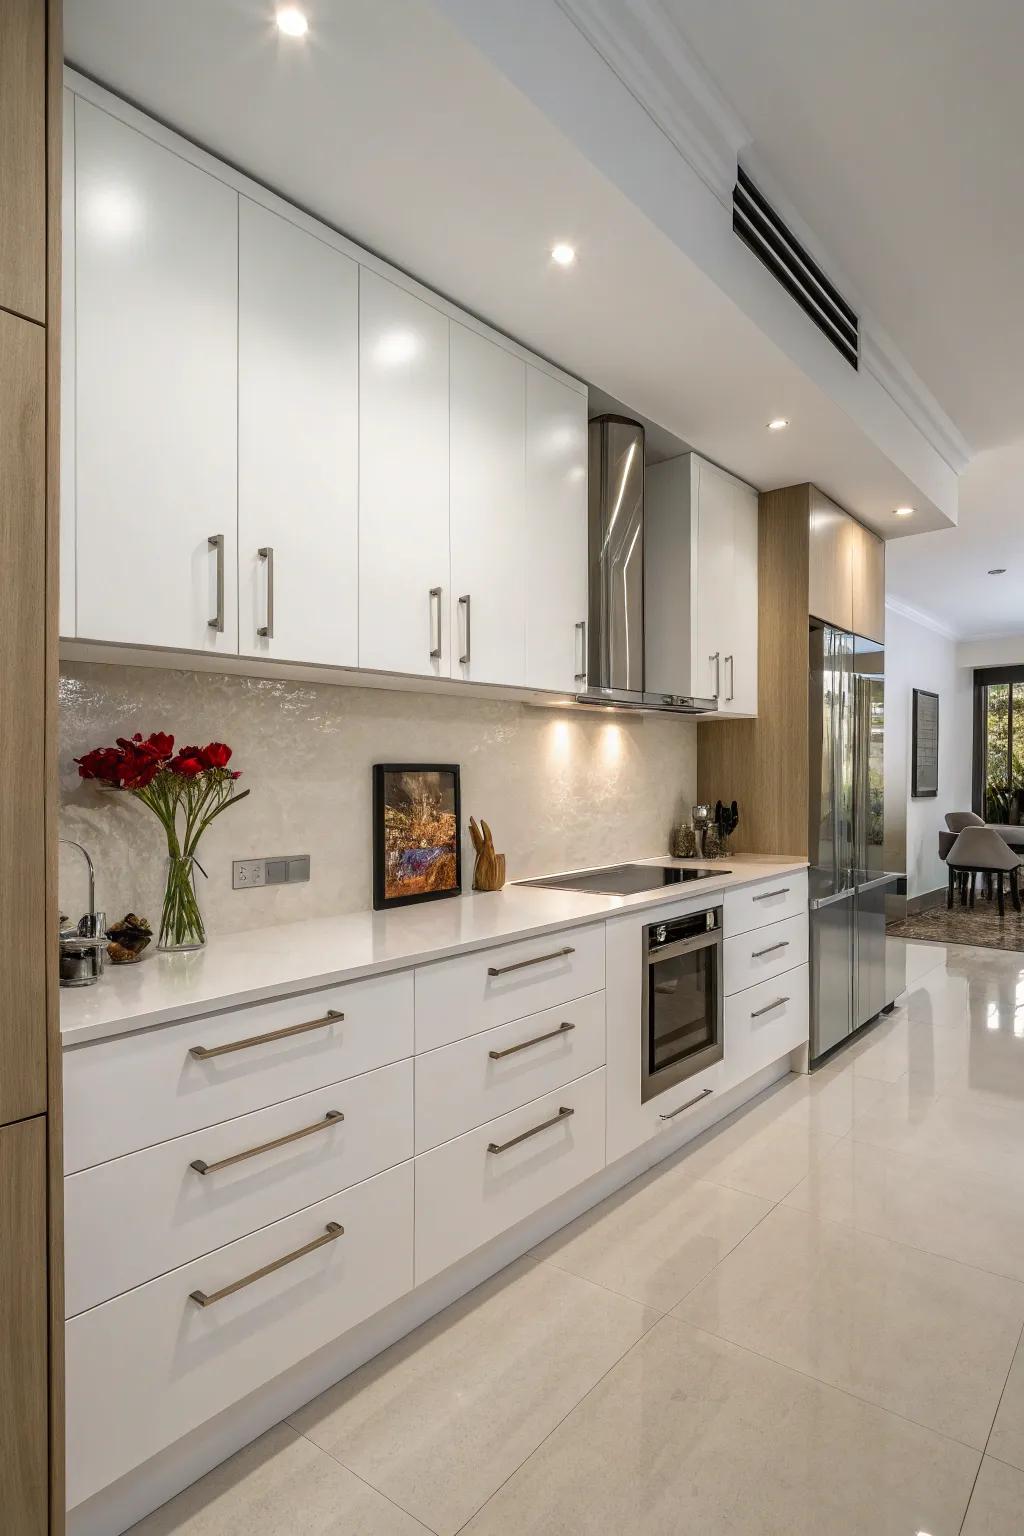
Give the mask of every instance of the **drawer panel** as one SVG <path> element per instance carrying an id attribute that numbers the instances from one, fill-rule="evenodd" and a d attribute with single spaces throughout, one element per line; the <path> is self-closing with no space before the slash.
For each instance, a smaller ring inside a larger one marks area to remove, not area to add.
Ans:
<path id="1" fill-rule="evenodd" d="M 64 1053 L 65 1173 L 70 1173 L 290 1098 L 410 1056 L 413 1048 L 413 978 L 412 971 L 378 977 L 178 1023 L 69 1050 Z M 242 1050 L 196 1059 L 193 1046 L 209 1050 L 325 1018 L 332 1009 L 344 1015 L 310 1031 L 251 1044 Z"/>
<path id="2" fill-rule="evenodd" d="M 66 1310 L 70 1317 L 297 1211 L 413 1156 L 413 1065 L 411 1059 L 85 1170 L 65 1179 Z M 220 1169 L 211 1165 L 312 1127 L 311 1133 Z M 209 1166 L 205 1174 L 191 1166 L 197 1160 Z"/>
<path id="3" fill-rule="evenodd" d="M 72 1507 L 411 1289 L 413 1266 L 413 1172 L 409 1161 L 73 1319 L 66 1325 L 67 1375 L 68 1503 Z M 189 1295 L 197 1289 L 210 1295 L 326 1235 L 327 1223 L 340 1223 L 344 1233 L 214 1304 L 201 1308 Z"/>
<path id="4" fill-rule="evenodd" d="M 416 1280 L 419 1284 L 599 1171 L 605 1163 L 605 1070 L 601 1069 L 416 1158 Z M 554 1119 L 564 1107 L 574 1112 L 501 1152 L 488 1151 L 491 1143 L 500 1146 Z"/>
<path id="5" fill-rule="evenodd" d="M 605 1064 L 605 994 L 600 991 L 418 1056 L 415 1065 L 416 1152 L 424 1151 L 514 1109 Z"/>
<path id="6" fill-rule="evenodd" d="M 755 885 L 725 892 L 724 898 L 724 936 L 728 938 L 757 928 L 789 919 L 807 911 L 807 870 L 767 879 Z"/>
<path id="7" fill-rule="evenodd" d="M 803 965 L 725 999 L 725 1024 L 724 1087 L 733 1087 L 807 1041 L 809 1013 L 808 967 Z"/>
<path id="8" fill-rule="evenodd" d="M 605 988 L 604 923 L 544 935 L 487 950 L 482 950 L 416 969 L 416 1051 L 426 1051 Z"/>
<path id="9" fill-rule="evenodd" d="M 808 962 L 808 917 L 806 913 L 724 940 L 724 989 L 727 996 L 774 976 Z"/>

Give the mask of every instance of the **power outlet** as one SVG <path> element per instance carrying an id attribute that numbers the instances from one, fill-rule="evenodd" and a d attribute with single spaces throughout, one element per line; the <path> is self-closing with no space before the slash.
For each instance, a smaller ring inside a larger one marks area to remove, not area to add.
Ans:
<path id="1" fill-rule="evenodd" d="M 308 882 L 310 878 L 310 855 L 291 855 L 232 861 L 232 884 L 234 889 L 247 889 L 259 887 Z"/>
<path id="2" fill-rule="evenodd" d="M 232 883 L 234 889 L 245 889 L 264 886 L 266 882 L 266 860 L 262 859 L 235 860 L 232 865 L 233 877 Z"/>

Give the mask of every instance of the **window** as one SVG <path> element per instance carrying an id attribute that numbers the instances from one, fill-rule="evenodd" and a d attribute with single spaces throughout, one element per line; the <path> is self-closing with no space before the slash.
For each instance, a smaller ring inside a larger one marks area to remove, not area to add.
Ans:
<path id="1" fill-rule="evenodd" d="M 976 670 L 975 675 L 974 810 L 990 823 L 1024 824 L 1024 670 L 1023 666 Z"/>

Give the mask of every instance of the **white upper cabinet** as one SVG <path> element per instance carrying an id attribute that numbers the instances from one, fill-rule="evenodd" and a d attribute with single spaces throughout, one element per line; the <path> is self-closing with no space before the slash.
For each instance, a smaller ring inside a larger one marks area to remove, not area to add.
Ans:
<path id="1" fill-rule="evenodd" d="M 527 557 L 525 532 L 526 364 L 517 356 L 465 326 L 451 322 L 451 552 L 453 676 L 474 681 L 523 686 L 525 634 L 524 586 Z"/>
<path id="2" fill-rule="evenodd" d="M 80 98 L 76 102 L 74 178 L 76 213 L 71 251 L 75 285 L 76 341 L 75 357 L 77 634 L 85 638 L 211 652 L 237 652 L 236 552 L 237 192 L 173 152 Z"/>
<path id="3" fill-rule="evenodd" d="M 526 514 L 523 534 L 529 561 L 525 583 L 525 681 L 528 687 L 566 692 L 581 691 L 586 679 L 586 623 L 588 608 L 588 549 L 587 492 L 588 428 L 586 395 L 529 364 L 526 371 Z"/>
<path id="4" fill-rule="evenodd" d="M 243 197 L 239 205 L 238 491 L 239 648 L 242 653 L 353 667 L 358 657 L 358 267 L 354 261 L 278 215 Z"/>
<path id="5" fill-rule="evenodd" d="M 359 553 L 360 582 L 359 661 L 360 667 L 430 676 L 451 677 L 449 531 L 449 319 L 437 308 L 364 267 L 360 275 L 360 484 Z"/>

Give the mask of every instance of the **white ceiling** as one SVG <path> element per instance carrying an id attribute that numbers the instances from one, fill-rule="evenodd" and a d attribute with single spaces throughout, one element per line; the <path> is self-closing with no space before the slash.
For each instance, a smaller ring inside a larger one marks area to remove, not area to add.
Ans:
<path id="1" fill-rule="evenodd" d="M 1024 228 L 1020 151 L 1024 138 L 1024 3 L 1013 0 L 779 0 L 661 0 L 751 134 L 750 167 L 763 175 L 810 227 L 978 454 L 961 480 L 959 527 L 890 546 L 890 586 L 907 603 L 931 613 L 963 636 L 1024 631 L 1024 282 L 1021 277 Z M 989 579 L 986 569 L 1005 564 L 1008 576 Z"/>
<path id="2" fill-rule="evenodd" d="M 310 35 L 299 45 L 276 34 L 270 0 L 65 0 L 65 44 L 70 62 L 478 315 L 620 400 L 761 489 L 810 478 L 888 536 L 905 531 L 891 516 L 892 506 L 921 497 L 867 436 L 517 90 L 423 0 L 305 0 Z M 579 263 L 568 272 L 552 267 L 547 251 L 556 239 L 570 239 L 579 249 Z M 778 414 L 793 419 L 790 431 L 770 434 L 764 424 Z"/>

